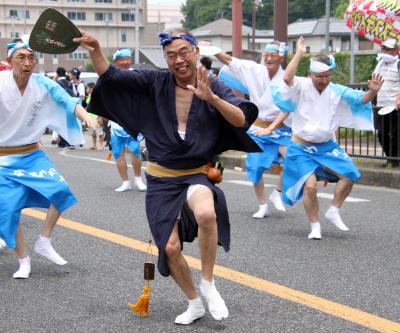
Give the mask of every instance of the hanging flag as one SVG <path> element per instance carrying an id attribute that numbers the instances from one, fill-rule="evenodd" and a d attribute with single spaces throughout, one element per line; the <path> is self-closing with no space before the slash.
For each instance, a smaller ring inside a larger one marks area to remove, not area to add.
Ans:
<path id="1" fill-rule="evenodd" d="M 400 0 L 352 0 L 349 5 L 344 15 L 347 25 L 354 30 L 357 34 L 366 38 L 380 45 L 388 39 L 395 39 L 400 47 Z"/>

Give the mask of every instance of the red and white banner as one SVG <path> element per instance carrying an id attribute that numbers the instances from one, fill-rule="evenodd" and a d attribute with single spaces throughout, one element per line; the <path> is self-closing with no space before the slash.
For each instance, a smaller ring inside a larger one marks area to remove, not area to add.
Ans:
<path id="1" fill-rule="evenodd" d="M 400 45 L 400 0 L 352 0 L 349 5 L 344 15 L 347 25 L 359 35 L 364 37 L 378 44 L 392 38 L 397 40 L 397 45 Z"/>

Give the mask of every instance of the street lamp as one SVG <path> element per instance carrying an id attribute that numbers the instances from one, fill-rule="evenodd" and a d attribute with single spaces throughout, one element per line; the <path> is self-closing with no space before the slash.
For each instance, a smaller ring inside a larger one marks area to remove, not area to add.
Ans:
<path id="1" fill-rule="evenodd" d="M 108 55 L 109 51 L 109 26 L 110 18 L 108 14 L 109 13 L 104 13 L 107 14 L 104 18 L 104 21 L 106 25 L 106 44 L 107 50 L 106 52 Z"/>
<path id="2" fill-rule="evenodd" d="M 136 0 L 135 15 L 135 60 L 135 64 L 138 64 L 139 62 L 139 0 Z"/>
<path id="3" fill-rule="evenodd" d="M 261 1 L 262 0 L 252 0 L 252 50 L 255 50 L 255 38 L 256 20 L 256 11 L 258 6 L 260 5 Z"/>

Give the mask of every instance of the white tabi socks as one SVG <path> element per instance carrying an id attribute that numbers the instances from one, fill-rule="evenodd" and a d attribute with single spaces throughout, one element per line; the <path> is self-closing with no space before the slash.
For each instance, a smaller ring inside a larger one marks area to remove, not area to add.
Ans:
<path id="1" fill-rule="evenodd" d="M 136 177 L 135 175 L 135 179 L 134 181 L 135 185 L 138 189 L 140 191 L 146 191 L 147 189 L 146 183 L 145 185 L 141 177 L 140 176 Z"/>
<path id="2" fill-rule="evenodd" d="M 120 192 L 131 191 L 132 189 L 131 184 L 129 180 L 125 181 L 123 181 L 122 185 L 116 189 L 115 190 L 116 192 Z"/>
<path id="3" fill-rule="evenodd" d="M 175 324 L 186 325 L 188 325 L 192 323 L 196 320 L 202 318 L 205 314 L 205 310 L 204 306 L 200 297 L 197 298 L 193 300 L 189 300 L 189 304 L 187 310 L 183 313 L 181 315 L 177 316 L 175 320 Z"/>
<path id="4" fill-rule="evenodd" d="M 321 229 L 320 224 L 318 221 L 314 223 L 311 223 L 311 232 L 308 236 L 308 239 L 313 239 L 320 240 L 322 238 L 321 235 Z"/>
<path id="5" fill-rule="evenodd" d="M 67 260 L 66 262 L 54 249 L 51 244 L 51 239 L 49 238 L 43 237 L 41 234 L 36 242 L 34 247 L 34 251 L 50 260 L 51 261 L 59 265 L 63 265 L 67 264 Z"/>
<path id="6" fill-rule="evenodd" d="M 277 191 L 279 190 L 274 189 L 269 197 L 269 199 L 274 205 L 277 210 L 282 211 L 286 211 L 285 207 L 284 206 L 281 197 L 281 192 Z"/>
<path id="7" fill-rule="evenodd" d="M 259 210 L 255 213 L 253 214 L 253 218 L 255 218 L 260 219 L 265 217 L 268 216 L 269 213 L 268 208 L 268 204 L 266 203 L 262 205 L 259 205 Z"/>
<path id="8" fill-rule="evenodd" d="M 16 279 L 28 279 L 31 271 L 31 267 L 30 260 L 29 256 L 26 257 L 21 259 L 18 259 L 19 263 L 19 269 L 13 274 L 13 278 Z"/>
<path id="9" fill-rule="evenodd" d="M 331 205 L 327 211 L 326 210 L 325 217 L 338 228 L 343 231 L 348 231 L 349 229 L 343 222 L 339 214 L 339 208 L 332 206 Z"/>
<path id="10" fill-rule="evenodd" d="M 228 318 L 229 312 L 224 301 L 221 296 L 217 290 L 215 286 L 214 281 L 210 282 L 207 281 L 202 278 L 199 287 L 201 295 L 204 297 L 208 305 L 209 312 L 215 320 L 220 320 Z"/>
<path id="11" fill-rule="evenodd" d="M 6 244 L 4 240 L 0 237 L 0 251 L 4 249 L 5 247 L 6 249 Z"/>

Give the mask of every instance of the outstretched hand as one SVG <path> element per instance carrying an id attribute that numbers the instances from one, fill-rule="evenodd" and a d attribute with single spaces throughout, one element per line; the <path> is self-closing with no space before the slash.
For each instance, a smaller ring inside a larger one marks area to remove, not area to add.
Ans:
<path id="1" fill-rule="evenodd" d="M 254 130 L 253 133 L 255 136 L 259 136 L 270 135 L 272 134 L 273 130 L 272 130 L 268 127 L 266 128 L 261 129 L 257 130 Z"/>
<path id="2" fill-rule="evenodd" d="M 83 30 L 81 30 L 79 31 L 83 34 L 82 35 L 81 37 L 73 38 L 73 42 L 81 44 L 85 44 L 95 49 L 100 47 L 99 41 L 92 35 L 87 32 Z"/>
<path id="3" fill-rule="evenodd" d="M 297 46 L 296 53 L 300 55 L 304 55 L 306 53 L 306 49 L 304 37 L 303 36 L 299 37 L 299 38 L 297 42 Z"/>
<path id="4" fill-rule="evenodd" d="M 187 85 L 187 88 L 190 90 L 199 98 L 206 101 L 211 101 L 217 95 L 214 95 L 210 88 L 210 75 L 208 75 L 206 68 L 203 66 L 198 66 L 197 71 L 197 78 L 196 87 L 195 87 L 191 85 Z"/>
<path id="5" fill-rule="evenodd" d="M 375 74 L 373 74 L 371 80 L 368 80 L 368 88 L 375 93 L 377 93 L 380 89 L 384 81 L 381 75 L 377 73 Z"/>

